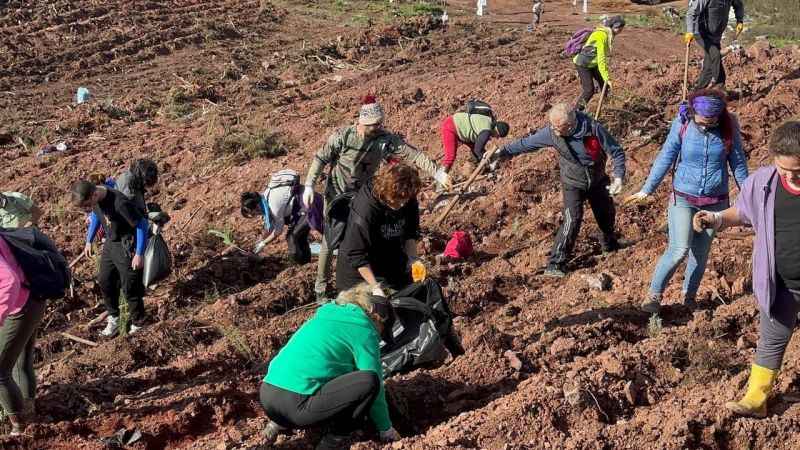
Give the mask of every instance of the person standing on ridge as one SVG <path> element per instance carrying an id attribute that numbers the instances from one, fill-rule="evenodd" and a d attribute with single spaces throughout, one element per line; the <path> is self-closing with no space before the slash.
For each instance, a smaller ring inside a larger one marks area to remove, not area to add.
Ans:
<path id="1" fill-rule="evenodd" d="M 690 0 L 686 16 L 686 32 L 684 36 L 684 42 L 688 47 L 695 39 L 704 51 L 703 67 L 694 88 L 698 89 L 711 88 L 720 89 L 724 88 L 726 77 L 721 54 L 721 43 L 723 34 L 727 27 L 731 7 L 733 7 L 736 21 L 736 33 L 737 37 L 744 29 L 744 5 L 742 0 Z"/>

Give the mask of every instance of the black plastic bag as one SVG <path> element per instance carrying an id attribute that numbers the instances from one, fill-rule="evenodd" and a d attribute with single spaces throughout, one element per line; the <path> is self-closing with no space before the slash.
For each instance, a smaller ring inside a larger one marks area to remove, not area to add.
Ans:
<path id="1" fill-rule="evenodd" d="M 355 195 L 355 192 L 345 192 L 334 198 L 328 206 L 325 216 L 324 235 L 329 251 L 338 249 L 345 236 L 347 224 L 349 216 L 351 203 Z"/>
<path id="2" fill-rule="evenodd" d="M 156 283 L 170 275 L 172 266 L 172 260 L 168 245 L 157 229 L 154 234 L 150 236 L 144 255 L 143 282 L 145 288 L 149 288 Z"/>

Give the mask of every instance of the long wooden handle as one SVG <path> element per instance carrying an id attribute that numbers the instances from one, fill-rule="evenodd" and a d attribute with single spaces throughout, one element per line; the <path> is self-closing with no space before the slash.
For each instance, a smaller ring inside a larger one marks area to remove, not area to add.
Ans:
<path id="1" fill-rule="evenodd" d="M 596 111 L 595 117 L 595 120 L 599 119 L 606 92 L 607 88 L 607 83 L 604 82 L 603 85 L 600 96 Z"/>
<path id="2" fill-rule="evenodd" d="M 461 196 L 468 188 L 471 184 L 479 175 L 490 159 L 490 158 L 498 149 L 496 146 L 492 146 L 484 155 L 476 168 L 468 179 L 464 184 L 460 192 L 453 198 L 439 217 L 435 220 L 434 225 L 439 226 L 445 219 L 461 198 Z"/>
<path id="3" fill-rule="evenodd" d="M 683 95 L 682 99 L 685 101 L 687 99 L 688 79 L 689 62 L 690 48 L 691 43 L 686 43 L 685 56 L 684 73 L 683 88 Z"/>

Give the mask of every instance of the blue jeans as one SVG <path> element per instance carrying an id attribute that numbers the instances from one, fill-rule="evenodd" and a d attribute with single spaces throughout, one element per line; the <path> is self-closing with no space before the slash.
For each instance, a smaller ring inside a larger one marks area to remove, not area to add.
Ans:
<path id="1" fill-rule="evenodd" d="M 679 196 L 671 196 L 668 211 L 668 232 L 669 236 L 668 247 L 658 261 L 651 283 L 649 291 L 651 295 L 661 295 L 681 262 L 688 257 L 683 285 L 684 298 L 694 298 L 704 273 L 711 244 L 715 235 L 715 231 L 709 229 L 699 233 L 695 232 L 692 227 L 693 216 L 701 209 L 709 211 L 721 211 L 728 208 L 728 200 L 700 208 L 692 205 L 684 198 Z"/>

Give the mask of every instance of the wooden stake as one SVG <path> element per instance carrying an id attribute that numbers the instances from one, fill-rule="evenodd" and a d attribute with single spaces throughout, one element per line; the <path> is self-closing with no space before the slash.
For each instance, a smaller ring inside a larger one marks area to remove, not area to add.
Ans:
<path id="1" fill-rule="evenodd" d="M 87 329 L 88 328 L 101 322 L 107 318 L 109 314 L 108 311 L 105 311 L 99 315 L 94 319 L 90 321 L 87 325 Z"/>
<path id="2" fill-rule="evenodd" d="M 598 120 L 600 116 L 601 110 L 604 100 L 607 89 L 607 83 L 604 82 L 597 107 L 595 116 L 595 120 Z"/>
<path id="3" fill-rule="evenodd" d="M 689 59 L 691 42 L 686 44 L 685 55 L 684 73 L 683 88 L 683 96 L 682 98 L 684 102 L 687 98 L 688 80 Z"/>
<path id="4" fill-rule="evenodd" d="M 480 174 L 492 156 L 499 149 L 494 145 L 488 152 L 484 153 L 483 157 L 478 165 L 466 182 L 464 184 L 461 191 L 453 198 L 439 217 L 435 220 L 434 225 L 439 226 L 445 219 L 458 202 L 462 195 Z"/>
<path id="5" fill-rule="evenodd" d="M 84 339 L 64 332 L 60 332 L 60 335 L 76 342 L 95 347 L 99 345 L 95 342 Z"/>

